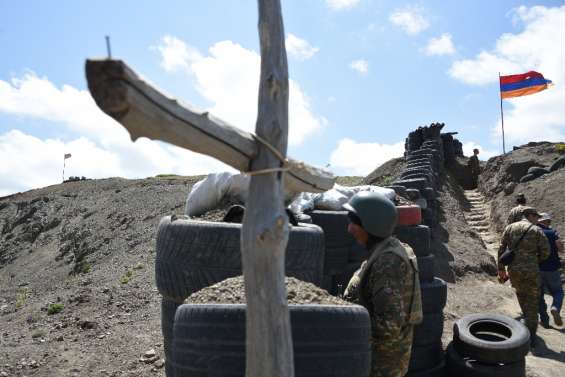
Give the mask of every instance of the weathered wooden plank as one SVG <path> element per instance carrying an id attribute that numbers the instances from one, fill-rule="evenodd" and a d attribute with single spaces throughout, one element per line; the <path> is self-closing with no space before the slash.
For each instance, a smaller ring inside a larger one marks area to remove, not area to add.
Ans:
<path id="1" fill-rule="evenodd" d="M 290 321 L 286 298 L 285 275 L 285 251 L 289 234 L 288 220 L 284 210 L 283 175 L 279 172 L 251 176 L 248 199 L 242 229 L 242 258 L 247 306 L 246 317 L 246 377 L 264 376 L 283 377 L 294 377 L 293 353 Z M 261 70 L 256 134 L 278 150 L 279 156 L 286 156 L 288 129 L 288 71 L 280 0 L 259 0 L 259 31 L 261 51 Z M 263 145 L 259 143 L 257 156 L 251 160 L 251 169 L 255 171 L 281 167 L 280 157 Z"/>
<path id="2" fill-rule="evenodd" d="M 258 144 L 252 134 L 236 128 L 206 112 L 200 112 L 165 95 L 142 79 L 122 61 L 118 60 L 106 59 L 102 60 L 86 60 L 86 73 L 89 89 L 96 103 L 103 111 L 122 124 L 130 133 L 132 140 L 142 137 L 164 141 L 193 151 L 211 156 L 245 173 L 250 169 L 250 160 L 258 154 Z M 293 192 L 321 192 L 332 188 L 336 178 L 325 170 L 313 167 L 296 160 L 289 159 L 289 170 L 285 178 L 286 190 Z"/>

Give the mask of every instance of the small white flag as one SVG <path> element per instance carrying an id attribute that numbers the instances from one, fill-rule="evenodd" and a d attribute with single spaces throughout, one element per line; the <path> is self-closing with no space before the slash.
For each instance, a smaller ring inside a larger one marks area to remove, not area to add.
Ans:
<path id="1" fill-rule="evenodd" d="M 67 159 L 71 157 L 71 154 L 70 153 L 66 153 L 65 155 L 64 153 L 64 159 Z"/>

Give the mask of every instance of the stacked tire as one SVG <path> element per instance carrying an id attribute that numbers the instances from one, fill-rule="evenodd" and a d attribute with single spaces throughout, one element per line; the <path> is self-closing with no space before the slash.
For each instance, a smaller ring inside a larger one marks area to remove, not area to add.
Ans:
<path id="1" fill-rule="evenodd" d="M 434 268 L 434 256 L 431 249 L 431 228 L 437 224 L 438 204 L 436 190 L 439 176 L 442 172 L 444 162 L 443 147 L 440 131 L 444 124 L 433 124 L 428 127 L 422 127 L 410 134 L 406 144 L 406 165 L 399 178 L 392 186 L 397 192 L 404 191 L 405 195 L 421 208 L 423 225 L 419 224 L 412 224 L 408 226 L 397 226 L 394 233 L 399 240 L 411 246 L 418 259 L 418 263 L 423 309 L 423 322 L 414 328 L 414 337 L 412 349 L 412 355 L 407 376 L 414 377 L 437 377 L 444 376 L 445 370 L 444 354 L 441 340 L 443 332 L 444 317 L 443 312 L 447 298 L 447 284 L 441 279 L 435 277 Z"/>
<path id="2" fill-rule="evenodd" d="M 160 222 L 157 234 L 155 274 L 157 288 L 162 296 L 161 322 L 166 360 L 166 377 L 174 376 L 172 368 L 173 355 L 172 338 L 175 314 L 178 308 L 188 296 L 201 289 L 231 277 L 242 275 L 240 242 L 241 224 L 217 222 L 197 221 L 191 220 L 185 216 L 166 216 Z M 301 226 L 291 227 L 286 252 L 286 275 L 318 285 L 322 283 L 324 249 L 324 235 L 321 229 L 315 225 L 305 224 Z"/>
<path id="3" fill-rule="evenodd" d="M 323 230 L 325 247 L 324 257 L 323 278 L 322 287 L 332 294 L 337 295 L 343 293 L 352 275 L 360 266 L 363 260 L 367 259 L 368 253 L 365 249 L 358 245 L 353 237 L 347 230 L 349 221 L 346 211 L 337 211 L 315 210 L 309 213 L 312 219 L 312 223 L 319 226 Z"/>
<path id="4" fill-rule="evenodd" d="M 289 309 L 293 344 L 295 376 L 300 377 L 340 376 L 365 377 L 369 375 L 370 361 L 370 322 L 368 312 L 362 306 L 312 305 L 289 305 Z M 172 364 L 175 377 L 244 377 L 246 357 L 245 305 L 231 304 L 233 305 L 206 304 L 202 305 L 184 304 L 177 309 L 174 323 L 173 360 Z"/>
<path id="5" fill-rule="evenodd" d="M 511 318 L 502 315 L 490 314 L 474 314 L 462 318 L 454 323 L 454 338 L 447 348 L 446 358 L 447 370 L 450 376 L 471 377 L 526 377 L 525 362 L 525 357 L 529 350 L 530 344 L 530 335 L 528 329 L 521 323 Z"/>
<path id="6" fill-rule="evenodd" d="M 434 377 L 443 376 L 444 370 L 443 350 L 441 339 L 443 332 L 444 317 L 443 312 L 447 299 L 447 286 L 445 281 L 434 276 L 434 256 L 431 252 L 431 238 L 430 227 L 423 225 L 414 225 L 412 226 L 398 226 L 395 230 L 395 235 L 400 241 L 410 245 L 417 257 L 422 300 L 423 322 L 414 328 L 414 338 L 408 376 Z"/>

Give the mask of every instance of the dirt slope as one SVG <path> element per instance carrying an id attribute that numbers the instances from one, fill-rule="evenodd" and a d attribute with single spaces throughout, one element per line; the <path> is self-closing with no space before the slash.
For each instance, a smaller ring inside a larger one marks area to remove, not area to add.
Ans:
<path id="1" fill-rule="evenodd" d="M 0 200 L 0 370 L 11 376 L 164 376 L 164 370 L 159 368 L 160 363 L 146 364 L 139 361 L 141 355 L 153 348 L 161 358 L 163 353 L 160 329 L 160 300 L 154 284 L 154 252 L 156 228 L 161 216 L 173 213 L 181 214 L 190 187 L 198 178 L 128 180 L 115 178 L 67 183 L 31 191 Z M 60 313 L 49 315 L 46 309 L 55 302 L 65 305 Z"/>

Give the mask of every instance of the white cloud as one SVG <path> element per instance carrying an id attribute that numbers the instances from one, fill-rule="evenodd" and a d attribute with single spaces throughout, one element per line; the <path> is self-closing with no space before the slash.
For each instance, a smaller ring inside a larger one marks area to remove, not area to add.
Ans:
<path id="1" fill-rule="evenodd" d="M 349 66 L 352 69 L 365 76 L 368 72 L 369 66 L 367 61 L 363 59 L 359 59 L 359 60 L 352 61 Z"/>
<path id="2" fill-rule="evenodd" d="M 431 38 L 428 43 L 424 50 L 427 55 L 448 55 L 455 54 L 456 50 L 453 43 L 451 34 L 447 33 L 443 33 L 440 37 L 436 38 Z"/>
<path id="3" fill-rule="evenodd" d="M 203 59 L 197 49 L 187 45 L 180 40 L 171 36 L 164 36 L 163 41 L 164 45 L 158 46 L 156 48 L 161 54 L 161 65 L 163 69 L 168 72 L 173 72 L 179 69 L 182 69 L 190 72 L 189 63 L 191 61 Z"/>
<path id="4" fill-rule="evenodd" d="M 513 62 L 502 56 L 482 50 L 475 59 L 465 59 L 454 62 L 449 71 L 451 76 L 465 83 L 473 85 L 482 85 L 492 83 L 498 81 L 498 72 L 518 72 L 522 69 L 519 64 Z"/>
<path id="5" fill-rule="evenodd" d="M 343 10 L 351 9 L 359 4 L 360 0 L 326 0 L 326 3 L 329 8 L 336 11 Z"/>
<path id="6" fill-rule="evenodd" d="M 87 91 L 82 91 L 68 85 L 63 85 L 60 90 L 46 78 L 41 78 L 32 72 L 26 74 L 21 78 L 14 78 L 10 82 L 0 80 L 0 111 L 9 114 L 29 116 L 35 118 L 61 123 L 70 130 L 91 137 L 96 136 L 100 142 L 121 139 L 127 137 L 127 131 L 120 126 L 98 109 L 93 99 Z"/>
<path id="7" fill-rule="evenodd" d="M 67 135 L 66 139 L 44 139 L 13 129 L 0 135 L 0 160 L 5 161 L 0 166 L 0 195 L 4 195 L 46 185 L 60 183 L 62 178 L 62 157 L 64 153 L 72 153 L 72 157 L 67 160 L 66 176 L 75 175 L 91 178 L 102 178 L 112 176 L 131 178 L 152 176 L 161 173 L 172 173 L 188 175 L 202 174 L 213 171 L 223 171 L 231 169 L 212 158 L 153 141 L 143 138 L 132 144 L 126 129 L 100 111 L 88 92 L 66 85 L 58 88 L 46 78 L 40 78 L 31 72 L 18 79 L 13 79 L 9 82 L 0 80 L 0 113 L 19 117 L 43 120 L 51 122 L 49 126 L 54 127 L 63 134 Z"/>
<path id="8" fill-rule="evenodd" d="M 514 17 L 523 27 L 523 31 L 515 34 L 507 33 L 500 36 L 496 42 L 495 48 L 490 51 L 482 51 L 474 58 L 455 62 L 450 69 L 449 74 L 456 79 L 471 85 L 481 85 L 497 83 L 499 71 L 503 74 L 514 74 L 535 70 L 540 72 L 557 84 L 543 92 L 528 96 L 505 100 L 504 108 L 505 134 L 508 144 L 519 144 L 531 141 L 547 140 L 552 141 L 561 141 L 565 139 L 565 86 L 561 84 L 565 82 L 565 45 L 562 40 L 565 17 L 565 6 L 550 8 L 540 6 L 528 7 L 522 6 L 514 10 Z M 499 140 L 501 133 L 500 120 L 492 129 L 494 135 Z"/>
<path id="9" fill-rule="evenodd" d="M 176 53 L 170 50 L 194 51 L 183 41 L 171 36 L 163 38 L 162 43 L 158 48 L 164 60 L 168 56 L 184 56 L 185 60 L 181 63 L 175 64 L 173 71 L 178 71 L 189 75 L 193 78 L 198 92 L 213 105 L 207 111 L 233 125 L 251 132 L 255 130 L 260 67 L 260 57 L 255 51 L 249 50 L 231 41 L 223 41 L 216 43 L 209 48 L 208 55 Z M 307 137 L 322 129 L 324 125 L 324 119 L 312 113 L 310 106 L 310 101 L 297 82 L 289 79 L 289 145 L 298 145 L 305 141 Z"/>
<path id="10" fill-rule="evenodd" d="M 398 26 L 408 34 L 413 35 L 417 34 L 421 32 L 429 27 L 429 21 L 424 17 L 422 8 L 418 7 L 411 6 L 403 9 L 397 9 L 389 16 L 389 20 L 394 24 Z"/>
<path id="11" fill-rule="evenodd" d="M 479 149 L 479 159 L 484 160 L 488 160 L 488 159 L 502 153 L 495 151 L 483 148 L 482 146 L 476 143 L 471 141 L 472 142 L 467 142 L 463 144 L 463 152 L 465 156 L 471 156 L 475 153 L 473 153 L 473 149 Z"/>
<path id="12" fill-rule="evenodd" d="M 360 143 L 348 138 L 340 140 L 335 150 L 331 153 L 330 162 L 331 169 L 337 174 L 342 175 L 367 175 L 379 166 L 393 158 L 402 156 L 405 150 L 404 141 L 393 144 L 365 143 Z"/>
<path id="13" fill-rule="evenodd" d="M 309 59 L 315 55 L 319 51 L 319 47 L 314 47 L 307 41 L 296 36 L 295 34 L 289 33 L 285 41 L 286 49 L 289 55 L 299 60 L 305 60 Z"/>

